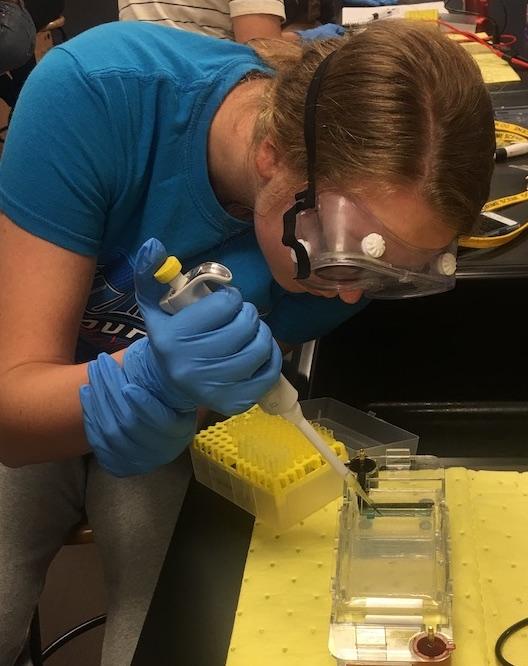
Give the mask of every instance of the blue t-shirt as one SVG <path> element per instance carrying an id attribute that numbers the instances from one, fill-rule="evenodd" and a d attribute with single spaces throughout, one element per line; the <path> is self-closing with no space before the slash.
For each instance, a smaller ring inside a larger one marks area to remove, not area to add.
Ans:
<path id="1" fill-rule="evenodd" d="M 215 113 L 225 96 L 249 71 L 271 72 L 249 47 L 147 23 L 122 22 L 99 26 L 50 51 L 28 79 L 14 113 L 0 166 L 0 207 L 10 219 L 27 231 L 71 251 L 97 257 L 97 270 L 79 336 L 84 358 L 103 350 L 113 352 L 144 335 L 144 326 L 134 297 L 133 266 L 138 247 L 151 236 L 162 240 L 169 253 L 178 256 L 186 270 L 205 260 L 219 261 L 230 268 L 245 300 L 254 303 L 277 339 L 292 344 L 319 337 L 355 313 L 363 304 L 349 306 L 338 300 L 285 292 L 273 279 L 256 240 L 252 224 L 231 217 L 218 202 L 208 178 L 207 157 L 208 132 Z"/>

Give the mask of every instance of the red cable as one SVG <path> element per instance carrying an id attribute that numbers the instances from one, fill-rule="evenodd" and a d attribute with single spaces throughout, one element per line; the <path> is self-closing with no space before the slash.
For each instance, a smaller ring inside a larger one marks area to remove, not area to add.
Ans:
<path id="1" fill-rule="evenodd" d="M 496 49 L 487 42 L 476 35 L 476 34 L 467 32 L 459 29 L 447 22 L 441 20 L 437 20 L 438 24 L 448 28 L 451 31 L 455 33 L 460 34 L 472 41 L 478 42 L 490 50 L 502 59 L 506 60 L 511 64 L 528 70 L 528 62 L 524 62 L 524 61 L 514 57 L 508 57 L 501 51 Z"/>

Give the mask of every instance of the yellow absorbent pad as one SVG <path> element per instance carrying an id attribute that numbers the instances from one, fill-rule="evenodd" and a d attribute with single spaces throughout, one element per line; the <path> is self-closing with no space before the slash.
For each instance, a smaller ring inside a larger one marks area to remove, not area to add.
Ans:
<path id="1" fill-rule="evenodd" d="M 474 59 L 479 67 L 484 81 L 487 84 L 511 82 L 520 81 L 520 76 L 507 61 L 499 57 L 482 44 L 475 42 L 467 42 L 462 45 L 470 54 Z"/>
<path id="2" fill-rule="evenodd" d="M 449 509 L 452 555 L 451 562 L 453 585 L 453 622 L 456 647 L 450 666 L 497 666 L 494 651 L 495 641 L 504 629 L 528 615 L 528 473 L 475 471 L 455 467 L 446 471 L 447 502 Z M 255 525 L 245 570 L 226 666 L 336 666 L 336 661 L 330 655 L 327 648 L 331 602 L 330 583 L 334 568 L 338 507 L 341 500 L 336 500 L 283 534 L 278 535 L 261 524 Z M 517 632 L 505 645 L 504 656 L 516 666 L 528 666 L 528 629 Z"/>

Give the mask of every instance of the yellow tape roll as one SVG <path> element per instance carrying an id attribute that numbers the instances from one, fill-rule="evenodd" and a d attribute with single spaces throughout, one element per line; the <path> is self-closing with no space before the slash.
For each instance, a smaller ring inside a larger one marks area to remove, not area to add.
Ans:
<path id="1" fill-rule="evenodd" d="M 528 129 L 514 124 L 496 120 L 495 123 L 495 130 L 499 132 L 507 132 L 518 136 L 524 139 L 528 139 Z"/>
<path id="2" fill-rule="evenodd" d="M 514 143 L 524 142 L 526 139 L 521 135 L 509 132 L 504 132 L 495 132 L 495 135 L 497 146 L 502 147 Z"/>
<path id="3" fill-rule="evenodd" d="M 528 221 L 509 232 L 495 236 L 474 236 L 466 235 L 459 237 L 458 243 L 460 247 L 479 249 L 493 248 L 502 246 L 515 239 L 528 228 Z M 528 129 L 515 124 L 496 120 L 495 123 L 495 133 L 497 145 L 507 145 L 511 143 L 523 142 L 528 140 Z M 523 191 L 515 194 L 503 197 L 487 202 L 482 209 L 483 213 L 499 210 L 523 202 L 528 201 L 528 191 Z"/>
<path id="4" fill-rule="evenodd" d="M 488 202 L 482 207 L 482 212 L 487 212 L 501 209 L 516 204 L 526 201 L 528 201 L 528 191 L 524 191 L 516 194 L 503 197 Z"/>

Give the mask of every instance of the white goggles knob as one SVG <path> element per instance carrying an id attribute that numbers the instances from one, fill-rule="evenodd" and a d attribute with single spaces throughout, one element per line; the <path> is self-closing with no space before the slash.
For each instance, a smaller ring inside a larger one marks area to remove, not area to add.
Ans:
<path id="1" fill-rule="evenodd" d="M 375 258 L 379 258 L 384 254 L 386 247 L 384 237 L 377 233 L 373 232 L 363 238 L 361 242 L 361 248 L 364 254 L 371 257 Z"/>
<path id="2" fill-rule="evenodd" d="M 311 248 L 309 241 L 302 239 L 298 239 L 298 241 L 305 249 L 309 257 L 310 254 Z M 296 264 L 297 264 L 297 259 L 295 251 L 293 248 L 290 248 L 290 253 L 292 261 Z"/>
<path id="3" fill-rule="evenodd" d="M 447 276 L 451 276 L 455 274 L 457 265 L 456 259 L 455 255 L 449 252 L 444 252 L 437 260 L 437 266 L 438 272 L 442 275 Z"/>

